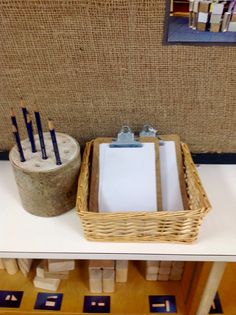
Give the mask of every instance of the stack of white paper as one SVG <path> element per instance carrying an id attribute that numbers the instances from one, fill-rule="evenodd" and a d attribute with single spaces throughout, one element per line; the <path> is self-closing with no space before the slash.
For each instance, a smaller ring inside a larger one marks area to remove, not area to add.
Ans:
<path id="1" fill-rule="evenodd" d="M 158 210 L 157 197 L 156 164 L 155 147 L 155 143 L 143 143 L 143 147 L 139 148 L 110 148 L 108 143 L 104 143 L 99 145 L 99 181 L 98 204 L 100 212 L 123 212 L 142 211 L 149 212 Z M 183 209 L 182 198 L 179 179 L 175 145 L 175 141 L 163 141 L 160 147 L 160 158 L 162 201 L 162 209 L 171 211 Z"/>

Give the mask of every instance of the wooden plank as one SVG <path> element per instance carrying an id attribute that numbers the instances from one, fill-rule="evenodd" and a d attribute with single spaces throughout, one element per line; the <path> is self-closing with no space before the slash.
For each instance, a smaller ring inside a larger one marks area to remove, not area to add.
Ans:
<path id="1" fill-rule="evenodd" d="M 115 264 L 114 260 L 90 260 L 89 263 L 89 269 L 113 269 L 115 268 Z"/>
<path id="2" fill-rule="evenodd" d="M 196 315 L 197 310 L 201 300 L 204 289 L 204 287 L 210 272 L 212 264 L 211 262 L 197 262 L 195 265 L 193 277 L 192 277 L 188 294 L 187 298 L 185 301 L 186 308 L 187 312 L 188 315 Z"/>
<path id="3" fill-rule="evenodd" d="M 214 262 L 212 265 L 210 272 L 207 278 L 206 284 L 205 284 L 204 288 L 199 305 L 197 309 L 196 315 L 208 315 L 215 296 L 224 273 L 227 262 Z"/>
<path id="4" fill-rule="evenodd" d="M 32 263 L 32 259 L 18 259 L 17 262 L 20 270 L 25 277 L 27 277 L 30 271 L 30 270 Z"/>

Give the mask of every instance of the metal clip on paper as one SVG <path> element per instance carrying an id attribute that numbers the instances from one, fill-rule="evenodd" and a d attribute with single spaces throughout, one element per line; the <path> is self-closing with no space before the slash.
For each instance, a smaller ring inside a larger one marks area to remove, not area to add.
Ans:
<path id="1" fill-rule="evenodd" d="M 135 140 L 134 138 L 134 134 L 128 126 L 123 126 L 118 134 L 117 139 L 118 140 L 113 141 L 110 145 L 111 148 L 127 148 L 132 147 L 132 148 L 136 147 L 140 147 L 144 146 L 140 142 Z"/>
<path id="2" fill-rule="evenodd" d="M 140 132 L 139 135 L 139 137 L 157 137 L 159 140 L 159 146 L 163 146 L 164 144 L 164 142 L 160 140 L 160 138 L 158 134 L 157 135 L 157 130 L 155 129 L 150 125 L 146 124 Z"/>
<path id="3" fill-rule="evenodd" d="M 143 128 L 139 134 L 140 137 L 157 137 L 157 130 L 155 130 L 151 125 L 145 124 Z"/>

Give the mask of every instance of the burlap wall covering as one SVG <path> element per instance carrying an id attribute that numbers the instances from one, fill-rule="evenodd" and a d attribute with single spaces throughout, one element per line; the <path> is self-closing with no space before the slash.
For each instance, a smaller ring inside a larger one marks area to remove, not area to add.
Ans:
<path id="1" fill-rule="evenodd" d="M 71 134 L 82 142 L 97 136 L 115 135 L 122 124 L 127 123 L 137 132 L 145 122 L 151 123 L 163 133 L 177 133 L 189 144 L 193 152 L 213 151 L 218 152 L 236 152 L 236 120 L 235 107 L 236 85 L 236 47 L 162 46 L 165 8 L 165 0 L 86 0 L 70 1 L 50 0 L 34 1 L 0 0 L 0 150 L 8 149 L 13 145 L 9 117 L 10 106 L 16 108 L 18 120 L 22 119 L 18 108 L 20 96 L 24 96 L 31 110 L 36 99 L 44 120 L 48 117 L 55 119 L 57 130 Z M 25 134 L 21 125 L 21 135 Z"/>

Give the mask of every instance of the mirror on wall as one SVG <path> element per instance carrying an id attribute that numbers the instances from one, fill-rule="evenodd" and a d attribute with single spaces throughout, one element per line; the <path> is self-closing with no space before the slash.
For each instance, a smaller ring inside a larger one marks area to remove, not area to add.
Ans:
<path id="1" fill-rule="evenodd" d="M 167 0 L 166 17 L 167 24 L 166 31 L 166 41 L 168 44 L 185 43 L 216 43 L 221 44 L 225 43 L 232 44 L 236 44 L 236 0 Z"/>

